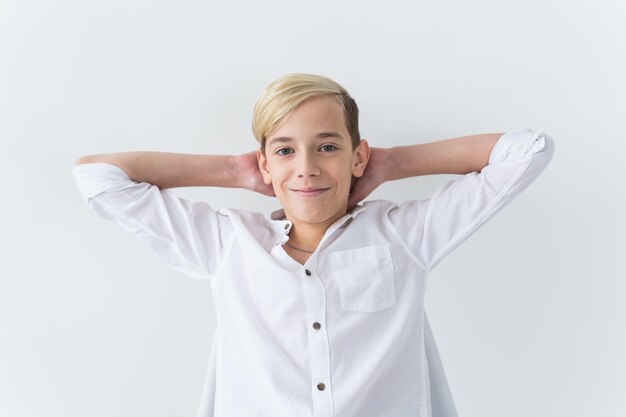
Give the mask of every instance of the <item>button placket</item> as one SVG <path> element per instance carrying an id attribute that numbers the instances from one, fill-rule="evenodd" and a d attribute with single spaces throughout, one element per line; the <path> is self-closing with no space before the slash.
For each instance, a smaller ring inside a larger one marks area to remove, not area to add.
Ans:
<path id="1" fill-rule="evenodd" d="M 312 329 L 319 330 L 321 328 L 321 324 L 318 322 L 314 322 L 312 326 L 314 328 Z M 305 269 L 305 273 L 308 277 L 309 276 L 311 275 L 311 271 L 309 269 Z"/>
<path id="2" fill-rule="evenodd" d="M 311 323 L 316 333 L 309 338 L 309 343 L 311 370 L 311 380 L 313 393 L 313 403 L 314 415 L 319 416 L 329 416 L 333 415 L 333 410 L 332 391 L 329 384 L 330 378 L 330 352 L 327 332 L 322 328 L 325 318 L 325 304 L 326 298 L 325 287 L 316 274 L 309 268 L 304 268 L 304 277 L 303 284 L 306 288 L 307 300 L 307 316 Z M 311 257 L 307 265 L 314 265 L 310 262 L 316 262 L 316 257 Z"/>

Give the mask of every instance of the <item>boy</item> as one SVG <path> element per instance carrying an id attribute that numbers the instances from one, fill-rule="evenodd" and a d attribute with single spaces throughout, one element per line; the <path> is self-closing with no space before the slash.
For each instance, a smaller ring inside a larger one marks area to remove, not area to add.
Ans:
<path id="1" fill-rule="evenodd" d="M 216 309 L 217 327 L 199 416 L 224 417 L 278 416 L 361 417 L 456 416 L 455 410 L 423 307 L 427 276 L 434 266 L 537 178 L 552 159 L 555 144 L 549 135 L 525 127 L 514 132 L 476 135 L 417 145 L 388 148 L 371 148 L 358 132 L 358 106 L 343 87 L 326 77 L 299 73 L 286 75 L 269 84 L 254 105 L 252 129 L 261 148 L 239 156 L 196 155 L 153 152 L 133 152 L 87 156 L 77 160 L 73 173 L 85 200 L 100 217 L 114 220 L 144 241 L 168 265 L 211 286 Z M 180 199 L 169 188 L 184 186 L 216 186 L 245 188 L 278 198 L 283 210 L 269 218 L 260 213 L 236 209 L 213 209 L 209 204 Z M 428 200 L 407 200 L 399 205 L 382 199 L 356 204 L 384 181 L 438 173 L 465 174 L 443 185 Z"/>

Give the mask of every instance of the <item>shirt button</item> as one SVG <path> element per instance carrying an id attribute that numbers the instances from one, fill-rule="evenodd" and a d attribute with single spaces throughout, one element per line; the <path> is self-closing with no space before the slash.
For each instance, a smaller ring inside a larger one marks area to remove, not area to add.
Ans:
<path id="1" fill-rule="evenodd" d="M 305 271 L 306 275 L 310 276 L 311 275 L 311 271 L 307 269 L 305 269 Z"/>
<path id="2" fill-rule="evenodd" d="M 316 322 L 314 323 L 313 324 L 313 328 L 317 330 L 321 328 L 321 327 L 320 323 Z"/>
<path id="3" fill-rule="evenodd" d="M 317 386 L 318 390 L 323 391 L 325 388 L 325 384 L 323 383 L 319 383 Z"/>
<path id="4" fill-rule="evenodd" d="M 284 228 L 286 231 L 289 227 L 289 224 L 286 223 L 284 226 Z"/>

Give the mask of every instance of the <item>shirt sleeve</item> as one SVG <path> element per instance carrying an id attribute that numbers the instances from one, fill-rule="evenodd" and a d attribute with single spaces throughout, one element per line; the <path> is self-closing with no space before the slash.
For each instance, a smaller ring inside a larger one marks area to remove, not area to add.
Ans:
<path id="1" fill-rule="evenodd" d="M 423 200 L 408 200 L 390 210 L 388 214 L 388 218 L 413 254 L 422 262 L 426 269 L 430 270 L 488 220 L 514 199 L 540 175 L 552 159 L 554 152 L 554 140 L 541 129 L 536 132 L 525 126 L 520 129 L 505 133 L 496 143 L 490 155 L 488 164 L 479 172 L 471 172 L 446 183 L 435 191 L 431 198 Z"/>
<path id="2" fill-rule="evenodd" d="M 74 166 L 73 175 L 84 200 L 92 211 L 100 218 L 115 221 L 125 230 L 134 234 L 172 268 L 190 277 L 210 282 L 216 274 L 222 256 L 232 234 L 232 227 L 229 217 L 214 211 L 207 202 L 193 202 L 179 197 L 170 189 L 161 190 L 155 185 L 145 182 L 135 182 L 120 168 L 110 163 L 87 163 Z"/>

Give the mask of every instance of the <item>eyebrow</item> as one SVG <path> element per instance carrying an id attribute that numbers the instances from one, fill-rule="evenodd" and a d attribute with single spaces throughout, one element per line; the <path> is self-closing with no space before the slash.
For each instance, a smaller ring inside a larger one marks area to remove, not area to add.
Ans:
<path id="1" fill-rule="evenodd" d="M 329 132 L 321 132 L 316 134 L 315 137 L 316 139 L 322 138 L 333 137 L 339 139 L 343 139 L 343 136 L 341 135 L 337 132 L 331 131 L 327 131 Z M 276 143 L 283 142 L 289 142 L 294 140 L 294 139 L 290 137 L 280 136 L 282 137 L 278 137 L 272 138 L 268 144 L 268 146 L 270 146 Z"/>

